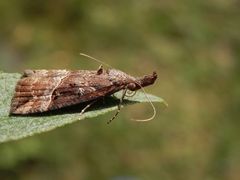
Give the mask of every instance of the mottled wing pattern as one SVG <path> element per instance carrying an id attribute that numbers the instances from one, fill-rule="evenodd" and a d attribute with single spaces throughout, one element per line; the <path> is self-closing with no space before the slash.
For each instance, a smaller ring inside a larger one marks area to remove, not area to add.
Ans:
<path id="1" fill-rule="evenodd" d="M 53 70 L 49 71 L 45 70 L 40 70 L 34 71 L 29 70 L 25 71 L 23 76 L 18 82 L 15 89 L 15 93 L 13 98 L 12 101 L 10 113 L 15 114 L 25 114 L 37 112 L 41 112 L 46 111 L 48 107 L 51 100 L 51 95 L 54 91 L 55 89 L 61 82 L 69 73 L 69 71 L 65 70 Z"/>
<path id="2" fill-rule="evenodd" d="M 97 71 L 86 71 L 82 70 L 80 71 L 72 71 L 63 81 L 56 89 L 52 95 L 52 100 L 49 106 L 49 109 L 57 109 L 63 107 L 81 103 L 84 102 L 93 100 L 114 92 L 116 88 L 113 84 L 109 79 L 107 73 L 103 73 L 99 75 L 98 76 Z"/>
<path id="3" fill-rule="evenodd" d="M 97 71 L 86 71 L 82 70 L 78 71 L 56 70 L 38 70 L 34 71 L 30 70 L 27 70 L 17 84 L 14 96 L 12 100 L 10 114 L 28 114 L 32 113 L 43 112 L 84 102 L 92 100 L 108 94 L 111 94 L 122 88 L 116 88 L 113 84 L 109 79 L 107 73 L 97 74 Z"/>

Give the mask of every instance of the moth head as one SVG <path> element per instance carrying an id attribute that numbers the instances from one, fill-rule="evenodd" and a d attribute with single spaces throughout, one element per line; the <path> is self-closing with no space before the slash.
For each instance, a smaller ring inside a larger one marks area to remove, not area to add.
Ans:
<path id="1" fill-rule="evenodd" d="M 154 83 L 157 78 L 157 73 L 154 71 L 152 74 L 143 76 L 143 77 L 136 78 L 129 75 L 119 70 L 113 69 L 108 69 L 107 72 L 111 81 L 116 83 L 120 85 L 125 85 L 128 90 L 134 91 L 139 89 L 142 87 L 148 86 Z"/>

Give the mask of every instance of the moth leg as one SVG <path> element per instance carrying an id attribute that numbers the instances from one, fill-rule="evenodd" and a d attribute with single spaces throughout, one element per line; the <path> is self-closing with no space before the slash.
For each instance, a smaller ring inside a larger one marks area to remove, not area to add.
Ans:
<path id="1" fill-rule="evenodd" d="M 87 105 L 83 108 L 80 114 L 81 115 L 90 107 L 95 103 L 98 101 L 96 100 L 94 101 L 93 101 Z"/>
<path id="2" fill-rule="evenodd" d="M 124 89 L 123 91 L 122 98 L 121 96 L 120 101 L 118 105 L 118 108 L 115 114 L 107 123 L 108 124 L 109 124 L 116 118 L 119 113 L 120 112 L 122 103 L 127 91 L 127 89 Z"/>
<path id="3" fill-rule="evenodd" d="M 97 75 L 99 75 L 103 73 L 103 65 L 100 65 L 97 71 Z"/>

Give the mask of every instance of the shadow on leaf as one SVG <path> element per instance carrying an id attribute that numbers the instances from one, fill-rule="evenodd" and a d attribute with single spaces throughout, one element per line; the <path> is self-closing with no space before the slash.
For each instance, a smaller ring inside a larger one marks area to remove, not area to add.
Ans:
<path id="1" fill-rule="evenodd" d="M 93 101 L 87 101 L 89 102 L 82 103 L 75 105 L 70 106 L 61 108 L 60 109 L 52 110 L 46 112 L 30 114 L 22 115 L 9 115 L 12 116 L 20 116 L 35 117 L 52 116 L 66 114 L 70 114 L 81 113 L 82 109 L 84 109 L 87 105 L 91 103 Z M 108 97 L 100 98 L 97 101 L 97 102 L 92 105 L 88 108 L 85 112 L 96 110 L 99 110 L 116 106 L 118 106 L 119 102 L 119 99 L 113 96 L 106 96 Z M 125 99 L 122 104 L 123 105 L 136 103 L 136 101 L 133 101 Z"/>

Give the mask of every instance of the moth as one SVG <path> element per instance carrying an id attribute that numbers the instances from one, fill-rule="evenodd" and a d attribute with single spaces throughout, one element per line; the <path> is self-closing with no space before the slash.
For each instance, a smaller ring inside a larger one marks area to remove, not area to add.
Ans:
<path id="1" fill-rule="evenodd" d="M 94 103 L 103 97 L 111 95 L 123 89 L 123 94 L 120 100 L 121 104 L 128 90 L 132 91 L 136 91 L 141 88 L 153 84 L 157 78 L 157 73 L 153 72 L 152 74 L 136 78 L 116 69 L 105 69 L 101 66 L 96 70 L 76 70 L 74 71 L 62 69 L 64 70 L 25 70 L 21 78 L 17 83 L 14 95 L 11 102 L 10 114 L 26 115 L 36 113 L 40 113 L 58 109 L 86 102 L 90 102 L 82 111 L 82 113 Z M 110 121 L 117 115 L 120 110 L 120 104 L 118 110 L 115 115 Z"/>

